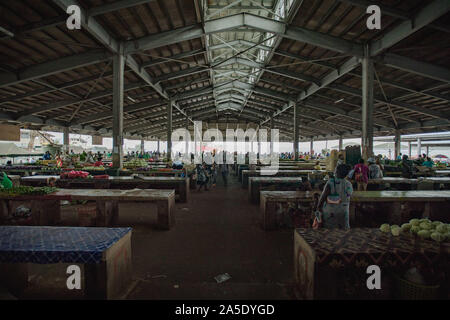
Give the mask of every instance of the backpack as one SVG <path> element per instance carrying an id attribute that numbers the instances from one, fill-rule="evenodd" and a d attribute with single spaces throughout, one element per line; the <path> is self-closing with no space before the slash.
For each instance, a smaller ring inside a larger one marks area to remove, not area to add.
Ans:
<path id="1" fill-rule="evenodd" d="M 358 166 L 355 170 L 355 178 L 356 182 L 362 183 L 364 182 L 361 166 Z"/>

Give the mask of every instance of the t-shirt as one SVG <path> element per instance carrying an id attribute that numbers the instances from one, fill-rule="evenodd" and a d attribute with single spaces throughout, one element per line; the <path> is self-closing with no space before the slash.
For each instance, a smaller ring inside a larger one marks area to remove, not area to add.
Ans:
<path id="1" fill-rule="evenodd" d="M 421 165 L 428 167 L 428 168 L 432 168 L 434 164 L 433 161 L 426 161 Z"/>
<path id="2" fill-rule="evenodd" d="M 364 183 L 368 183 L 368 179 L 369 169 L 365 164 L 358 164 L 356 165 L 355 166 L 355 174 L 354 176 L 356 180 L 359 173 L 363 174 L 362 175 L 362 182 Z"/>
<path id="3" fill-rule="evenodd" d="M 379 179 L 383 177 L 382 172 L 380 168 L 377 164 L 371 164 L 369 167 L 369 179 Z"/>
<path id="4" fill-rule="evenodd" d="M 334 178 L 332 178 L 327 182 L 326 187 L 328 186 L 330 189 L 330 194 L 336 194 L 340 196 L 342 206 L 343 205 L 348 205 L 350 202 L 350 198 L 353 192 L 353 190 L 352 183 L 346 179 Z"/>
<path id="5" fill-rule="evenodd" d="M 1 183 L 0 183 L 4 189 L 11 189 L 13 186 L 12 182 L 7 176 L 4 172 L 3 174 L 3 177 Z"/>

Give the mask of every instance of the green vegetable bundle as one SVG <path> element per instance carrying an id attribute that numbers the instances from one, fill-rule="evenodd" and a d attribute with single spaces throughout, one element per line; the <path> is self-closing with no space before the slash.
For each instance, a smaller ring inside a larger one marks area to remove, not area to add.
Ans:
<path id="1" fill-rule="evenodd" d="M 53 187 L 49 187 L 47 186 L 43 187 L 21 186 L 16 186 L 18 187 L 13 187 L 9 189 L 0 189 L 0 194 L 7 195 L 17 196 L 20 195 L 46 195 L 57 191 L 57 188 Z"/>
<path id="2" fill-rule="evenodd" d="M 407 223 L 403 223 L 400 227 L 396 225 L 382 224 L 380 227 L 380 231 L 387 233 L 391 233 L 395 236 L 399 236 L 401 234 L 399 233 L 415 235 L 422 239 L 431 239 L 437 242 L 446 241 L 450 241 L 450 224 L 446 224 L 439 221 L 431 221 L 428 219 L 412 219 Z"/>

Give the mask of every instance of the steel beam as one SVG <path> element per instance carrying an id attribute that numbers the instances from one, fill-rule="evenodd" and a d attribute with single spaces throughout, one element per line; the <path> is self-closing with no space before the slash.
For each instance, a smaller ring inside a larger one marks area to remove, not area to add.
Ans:
<path id="1" fill-rule="evenodd" d="M 96 50 L 67 57 L 59 58 L 59 59 L 38 64 L 27 67 L 16 74 L 12 73 L 0 73 L 0 88 L 17 84 L 22 82 L 44 77 L 74 69 L 106 61 L 112 58 L 105 50 Z"/>
<path id="2" fill-rule="evenodd" d="M 444 68 L 446 67 L 439 66 L 409 58 L 400 56 L 395 54 L 386 54 L 378 60 L 385 65 L 391 67 L 411 73 L 416 74 L 420 76 L 429 78 L 447 83 L 450 83 L 450 69 Z"/>
<path id="3" fill-rule="evenodd" d="M 422 28 L 426 26 L 447 13 L 450 9 L 450 1 L 446 0 L 434 0 L 426 6 L 411 19 L 404 21 L 381 37 L 381 38 L 374 41 L 370 44 L 370 56 L 375 56 L 387 49 L 393 46 Z"/>

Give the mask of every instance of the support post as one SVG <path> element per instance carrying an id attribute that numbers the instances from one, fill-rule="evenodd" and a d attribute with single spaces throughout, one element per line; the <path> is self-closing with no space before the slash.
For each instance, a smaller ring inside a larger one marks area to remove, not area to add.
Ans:
<path id="1" fill-rule="evenodd" d="M 339 136 L 339 151 L 343 150 L 343 137 L 341 136 Z"/>
<path id="2" fill-rule="evenodd" d="M 113 80 L 113 152 L 112 157 L 113 162 L 112 166 L 116 169 L 122 169 L 123 163 L 123 108 L 124 86 L 124 56 L 121 54 L 115 54 L 113 60 L 113 71 L 114 75 Z"/>
<path id="3" fill-rule="evenodd" d="M 300 108 L 299 104 L 294 102 L 295 101 L 290 101 L 289 104 L 294 107 L 294 135 L 293 140 L 294 146 L 293 144 L 294 154 L 295 160 L 299 160 L 299 118 Z"/>
<path id="4" fill-rule="evenodd" d="M 259 135 L 259 128 L 256 132 L 257 136 L 257 160 L 261 158 L 261 143 Z"/>
<path id="5" fill-rule="evenodd" d="M 420 156 L 421 154 L 421 140 L 422 139 L 418 138 L 417 143 L 417 155 Z"/>
<path id="6" fill-rule="evenodd" d="M 401 152 L 401 138 L 400 131 L 396 129 L 394 142 L 395 144 L 395 159 L 397 159 Z"/>
<path id="7" fill-rule="evenodd" d="M 70 137 L 69 129 L 68 127 L 64 127 L 63 132 L 63 139 L 64 151 L 68 153 L 70 152 L 69 148 L 70 142 L 70 140 L 69 135 Z"/>
<path id="8" fill-rule="evenodd" d="M 426 154 L 428 158 L 429 156 L 429 146 L 426 146 Z"/>
<path id="9" fill-rule="evenodd" d="M 190 140 L 189 133 L 189 119 L 190 118 L 186 117 L 186 130 L 185 143 L 185 147 L 186 157 L 190 156 L 189 155 L 189 144 Z"/>
<path id="10" fill-rule="evenodd" d="M 160 140 L 158 137 L 157 144 L 157 152 L 160 153 Z"/>
<path id="11" fill-rule="evenodd" d="M 373 118 L 374 96 L 373 90 L 374 84 L 374 66 L 373 61 L 370 57 L 369 51 L 369 47 L 370 46 L 366 45 L 364 51 L 364 57 L 362 60 L 362 148 L 363 146 L 362 154 L 364 159 L 367 160 L 368 158 L 373 156 Z"/>
<path id="12" fill-rule="evenodd" d="M 314 141 L 312 137 L 311 136 L 310 145 L 310 156 L 312 156 L 314 152 Z"/>
<path id="13" fill-rule="evenodd" d="M 408 155 L 410 159 L 412 155 L 412 144 L 410 140 L 408 143 Z"/>
<path id="14" fill-rule="evenodd" d="M 273 131 L 275 126 L 274 119 L 272 116 L 270 119 L 270 130 L 271 128 L 270 137 L 270 154 L 272 154 L 274 149 L 272 138 L 272 129 Z"/>
<path id="15" fill-rule="evenodd" d="M 144 154 L 145 152 L 145 143 L 144 139 L 141 139 L 140 150 L 141 154 Z"/>
<path id="16" fill-rule="evenodd" d="M 172 113 L 173 101 L 171 100 L 168 101 L 167 110 L 167 159 L 170 160 L 172 159 Z"/>

